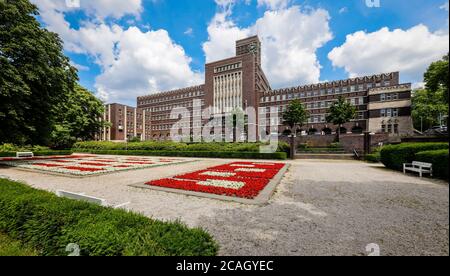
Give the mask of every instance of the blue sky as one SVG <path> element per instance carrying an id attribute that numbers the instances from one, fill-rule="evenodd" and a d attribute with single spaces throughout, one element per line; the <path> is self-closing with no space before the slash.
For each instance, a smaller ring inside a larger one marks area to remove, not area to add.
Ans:
<path id="1" fill-rule="evenodd" d="M 80 6 L 67 5 L 67 1 L 77 4 L 77 0 L 32 0 L 40 9 L 42 15 L 37 18 L 50 30 L 59 33 L 65 43 L 66 54 L 79 69 L 80 83 L 108 102 L 119 102 L 134 105 L 136 96 L 203 83 L 204 62 L 226 57 L 233 53 L 234 40 L 256 34 L 260 35 L 263 43 L 263 67 L 274 89 L 323 81 L 343 79 L 360 75 L 401 70 L 402 82 L 411 82 L 417 86 L 421 84 L 423 72 L 428 64 L 448 52 L 448 0 L 380 0 L 380 7 L 369 7 L 366 0 L 315 1 L 283 0 L 80 0 Z"/>

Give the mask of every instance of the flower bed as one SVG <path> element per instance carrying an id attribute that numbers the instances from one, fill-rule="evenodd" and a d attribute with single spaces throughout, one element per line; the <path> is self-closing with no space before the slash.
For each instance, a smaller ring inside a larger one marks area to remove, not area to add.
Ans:
<path id="1" fill-rule="evenodd" d="M 279 172 L 286 165 L 278 163 L 262 163 L 240 162 L 237 162 L 228 164 L 177 176 L 170 178 L 147 182 L 146 185 L 176 189 L 236 197 L 252 199 L 256 197 Z"/>
<path id="2" fill-rule="evenodd" d="M 4 165 L 9 166 L 27 169 L 56 173 L 79 176 L 85 176 L 102 174 L 116 172 L 154 167 L 159 166 L 166 166 L 170 164 L 175 164 L 185 162 L 185 160 L 175 159 L 145 158 L 111 157 L 103 157 L 92 155 L 74 155 L 70 156 L 55 156 L 28 158 L 4 158 L 0 159 L 0 165 Z"/>

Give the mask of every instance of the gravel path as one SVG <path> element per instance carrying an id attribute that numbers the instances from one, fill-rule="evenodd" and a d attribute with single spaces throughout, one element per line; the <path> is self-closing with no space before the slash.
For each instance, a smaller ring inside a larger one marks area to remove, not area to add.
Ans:
<path id="1" fill-rule="evenodd" d="M 225 163 L 233 160 L 210 160 L 198 159 L 197 162 L 81 179 L 77 179 L 27 172 L 9 168 L 0 168 L 0 174 L 25 182 L 34 187 L 51 191 L 59 189 L 83 193 L 107 199 L 111 203 L 118 204 L 131 201 L 130 208 L 147 216 L 163 220 L 179 219 L 191 226 L 201 226 L 208 230 L 221 245 L 220 255 L 366 255 L 365 246 L 372 243 L 378 244 L 382 255 L 449 255 L 449 187 L 445 182 L 418 178 L 387 170 L 379 166 L 358 162 L 338 161 L 291 161 L 291 167 L 268 205 L 264 207 L 251 206 L 149 190 L 132 188 L 127 185 L 197 170 Z"/>

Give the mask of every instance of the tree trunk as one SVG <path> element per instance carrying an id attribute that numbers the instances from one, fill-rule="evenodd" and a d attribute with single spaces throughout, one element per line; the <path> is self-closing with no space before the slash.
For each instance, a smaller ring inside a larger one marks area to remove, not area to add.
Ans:
<path id="1" fill-rule="evenodd" d="M 293 161 L 295 158 L 296 151 L 295 148 L 295 135 L 293 134 L 291 134 L 290 145 L 290 156 Z"/>
<path id="2" fill-rule="evenodd" d="M 341 126 L 338 127 L 337 142 L 339 143 L 340 142 L 341 130 Z"/>

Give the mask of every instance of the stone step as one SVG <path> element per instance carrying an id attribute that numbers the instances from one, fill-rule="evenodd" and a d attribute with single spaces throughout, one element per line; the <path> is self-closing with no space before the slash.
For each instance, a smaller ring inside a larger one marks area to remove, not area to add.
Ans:
<path id="1" fill-rule="evenodd" d="M 295 155 L 295 159 L 306 159 L 321 160 L 319 159 L 328 160 L 355 160 L 354 155 L 352 154 L 330 154 L 310 153 L 301 153 Z"/>

